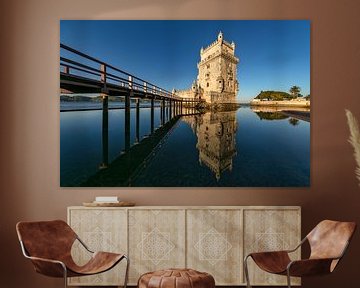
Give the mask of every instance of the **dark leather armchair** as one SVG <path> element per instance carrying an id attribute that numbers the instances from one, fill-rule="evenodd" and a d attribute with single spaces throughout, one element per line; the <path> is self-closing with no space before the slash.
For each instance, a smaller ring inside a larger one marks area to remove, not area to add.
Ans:
<path id="1" fill-rule="evenodd" d="M 53 221 L 27 222 L 21 222 L 17 223 L 16 228 L 22 251 L 25 257 L 30 259 L 36 271 L 46 276 L 64 278 L 64 284 L 67 288 L 67 277 L 74 277 L 91 275 L 101 273 L 111 269 L 124 259 L 127 261 L 126 271 L 124 284 L 124 288 L 126 288 L 128 276 L 129 260 L 125 254 L 120 254 L 105 252 L 93 252 L 86 246 L 66 222 L 59 220 Z M 77 239 L 91 255 L 91 259 L 83 266 L 78 266 L 71 257 L 71 249 L 73 244 Z"/>
<path id="2" fill-rule="evenodd" d="M 291 288 L 291 276 L 298 277 L 321 275 L 332 273 L 343 256 L 356 229 L 356 224 L 353 222 L 341 222 L 328 220 L 324 220 L 317 225 L 301 242 L 295 249 L 284 251 L 276 251 L 251 253 L 244 258 L 244 269 L 247 287 L 251 287 L 249 280 L 247 261 L 250 256 L 258 266 L 263 270 L 270 273 L 282 275 L 286 275 L 287 279 L 288 287 Z M 310 257 L 306 259 L 292 261 L 288 254 L 295 251 L 308 240 L 311 251 Z"/>

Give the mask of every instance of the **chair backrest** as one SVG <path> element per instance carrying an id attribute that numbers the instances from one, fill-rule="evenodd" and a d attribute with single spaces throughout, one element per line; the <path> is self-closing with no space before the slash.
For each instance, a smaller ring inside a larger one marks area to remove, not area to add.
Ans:
<path id="1" fill-rule="evenodd" d="M 341 222 L 328 220 L 324 220 L 317 225 L 307 236 L 310 245 L 311 251 L 310 258 L 336 258 L 342 256 L 355 231 L 356 227 L 356 223 L 352 222 Z M 333 270 L 337 263 L 337 261 L 335 265 L 332 269 Z"/>
<path id="2" fill-rule="evenodd" d="M 43 258 L 60 260 L 66 258 L 70 255 L 71 248 L 77 236 L 67 223 L 61 220 L 55 220 L 53 221 L 27 222 L 21 222 L 17 223 L 16 228 L 19 240 L 22 241 L 27 252 L 31 256 Z"/>

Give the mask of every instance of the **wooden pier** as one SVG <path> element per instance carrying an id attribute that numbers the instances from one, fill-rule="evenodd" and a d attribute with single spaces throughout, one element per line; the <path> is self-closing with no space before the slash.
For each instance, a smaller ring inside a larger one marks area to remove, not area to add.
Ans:
<path id="1" fill-rule="evenodd" d="M 150 99 L 152 108 L 155 101 L 159 101 L 162 109 L 162 114 L 164 114 L 165 108 L 168 107 L 172 114 L 180 115 L 184 103 L 188 106 L 192 104 L 194 106 L 203 100 L 199 99 L 189 98 L 185 99 L 169 91 L 104 62 L 97 59 L 63 44 L 60 44 L 60 55 L 67 55 L 65 56 L 60 56 L 60 85 L 61 91 L 68 93 L 82 93 L 101 94 L 103 97 L 103 108 L 107 109 L 108 96 L 123 96 L 125 99 L 125 109 L 130 109 L 130 99 L 137 99 L 138 104 L 143 99 Z"/>

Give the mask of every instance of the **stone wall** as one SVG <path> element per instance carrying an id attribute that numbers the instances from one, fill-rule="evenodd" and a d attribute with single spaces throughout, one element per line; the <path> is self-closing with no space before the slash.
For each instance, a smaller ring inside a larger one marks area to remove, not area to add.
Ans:
<path id="1" fill-rule="evenodd" d="M 310 107 L 310 101 L 308 100 L 296 100 L 278 101 L 268 101 L 252 100 L 250 103 L 250 105 L 255 106 L 277 106 L 296 107 Z"/>
<path id="2" fill-rule="evenodd" d="M 183 98 L 194 98 L 195 96 L 194 90 L 193 92 L 191 89 L 186 89 L 188 90 L 178 90 L 176 91 L 176 95 Z"/>

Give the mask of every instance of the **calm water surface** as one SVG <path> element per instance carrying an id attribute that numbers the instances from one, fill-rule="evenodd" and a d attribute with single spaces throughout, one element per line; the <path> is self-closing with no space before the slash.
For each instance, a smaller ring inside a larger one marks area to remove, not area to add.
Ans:
<path id="1" fill-rule="evenodd" d="M 160 108 L 155 108 L 154 121 L 155 132 L 151 135 L 150 108 L 141 108 L 138 133 L 136 127 L 135 109 L 131 109 L 128 143 L 131 148 L 126 150 L 125 142 L 124 110 L 110 110 L 108 114 L 107 133 L 104 134 L 103 111 L 60 112 L 61 124 L 61 187 L 80 186 L 102 186 L 175 187 L 302 187 L 310 185 L 310 123 L 270 112 L 254 112 L 248 107 L 241 107 L 237 111 L 225 112 L 210 112 L 200 115 L 177 117 L 161 127 Z"/>

